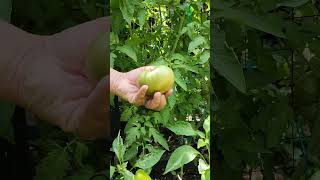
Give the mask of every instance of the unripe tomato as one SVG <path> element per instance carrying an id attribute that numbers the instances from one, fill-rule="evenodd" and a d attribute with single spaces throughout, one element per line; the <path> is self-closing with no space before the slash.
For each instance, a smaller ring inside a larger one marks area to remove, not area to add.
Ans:
<path id="1" fill-rule="evenodd" d="M 140 170 L 137 170 L 135 176 L 134 175 L 135 178 L 133 179 L 138 180 L 152 180 L 150 176 L 144 171 L 142 169 L 138 169 Z"/>
<path id="2" fill-rule="evenodd" d="M 147 94 L 151 95 L 152 94 L 156 92 L 159 92 L 164 93 L 170 90 L 172 87 L 174 83 L 174 75 L 173 71 L 169 67 L 162 65 L 158 66 L 155 67 L 155 68 L 151 70 L 147 70 L 143 72 L 139 75 L 139 82 L 140 86 L 144 85 L 148 85 L 148 89 Z"/>
<path id="3" fill-rule="evenodd" d="M 109 65 L 107 64 L 109 63 L 108 50 L 107 41 L 108 43 L 108 37 L 107 33 L 100 33 L 102 34 L 98 34 L 97 38 L 92 42 L 89 48 L 86 64 L 90 79 L 99 80 L 106 75 L 107 75 Z"/>

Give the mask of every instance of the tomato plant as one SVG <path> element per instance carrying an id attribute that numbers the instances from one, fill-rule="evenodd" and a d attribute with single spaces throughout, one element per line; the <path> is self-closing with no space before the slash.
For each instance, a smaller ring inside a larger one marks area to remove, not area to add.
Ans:
<path id="1" fill-rule="evenodd" d="M 318 100 L 319 77 L 317 73 L 320 54 L 319 48 L 319 2 L 313 1 L 238 1 L 234 0 L 228 1 L 217 0 L 212 6 L 215 15 L 212 21 L 213 27 L 211 31 L 214 38 L 213 44 L 212 73 L 211 77 L 213 86 L 212 105 L 213 125 L 214 155 L 213 159 L 215 170 L 215 179 L 248 179 L 251 175 L 259 173 L 265 179 L 309 179 L 314 172 L 319 168 L 319 164 L 313 162 L 319 161 L 319 146 L 314 144 L 319 135 L 318 131 L 319 123 L 318 115 L 319 110 L 314 103 Z"/>
<path id="2" fill-rule="evenodd" d="M 151 65 L 171 68 L 174 74 L 169 73 L 165 76 L 165 68 L 159 68 L 159 77 L 156 70 L 142 74 L 141 84 L 148 84 L 150 80 L 151 93 L 154 89 L 163 90 L 158 85 L 163 82 L 170 87 L 173 79 L 173 95 L 168 98 L 168 102 L 164 109 L 159 112 L 155 112 L 120 101 L 119 106 L 121 113 L 121 122 L 123 127 L 113 143 L 112 150 L 116 156 L 111 165 L 113 179 L 130 178 L 137 169 L 142 169 L 148 173 L 152 179 L 172 178 L 177 177 L 184 179 L 195 179 L 199 178 L 209 179 L 210 160 L 209 129 L 209 75 L 209 54 L 210 5 L 209 1 L 175 1 L 151 0 L 115 1 L 111 0 L 111 23 L 110 43 L 110 66 L 120 71 L 126 72 L 139 67 Z M 119 101 L 115 97 L 111 104 Z"/>

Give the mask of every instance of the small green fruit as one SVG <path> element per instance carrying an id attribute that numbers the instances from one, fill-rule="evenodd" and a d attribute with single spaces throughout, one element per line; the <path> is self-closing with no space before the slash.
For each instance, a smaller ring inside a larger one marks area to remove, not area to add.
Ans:
<path id="1" fill-rule="evenodd" d="M 139 75 L 139 84 L 140 86 L 144 85 L 148 85 L 148 89 L 147 94 L 150 95 L 156 92 L 159 92 L 164 93 L 170 90 L 172 87 L 174 83 L 174 75 L 173 71 L 169 67 L 162 65 L 158 66 L 156 66 L 155 69 L 149 70 L 147 70 L 143 72 Z"/>

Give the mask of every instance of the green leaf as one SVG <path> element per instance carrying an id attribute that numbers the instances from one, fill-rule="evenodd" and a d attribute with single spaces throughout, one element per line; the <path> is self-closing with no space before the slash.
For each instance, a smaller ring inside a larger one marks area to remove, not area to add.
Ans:
<path id="1" fill-rule="evenodd" d="M 311 177 L 310 180 L 316 180 L 320 179 L 320 170 L 316 171 Z"/>
<path id="2" fill-rule="evenodd" d="M 112 166 L 110 166 L 110 180 L 112 178 L 116 170 L 116 167 Z"/>
<path id="3" fill-rule="evenodd" d="M 179 71 L 178 70 L 174 70 L 175 82 L 185 91 L 187 91 L 187 86 L 185 81 L 182 77 Z"/>
<path id="4" fill-rule="evenodd" d="M 136 167 L 138 167 L 143 169 L 147 169 L 151 168 L 160 160 L 162 156 L 165 151 L 166 150 L 158 149 L 154 149 L 153 151 L 148 154 L 145 155 L 136 162 Z"/>
<path id="5" fill-rule="evenodd" d="M 131 145 L 131 146 L 126 152 L 124 156 L 124 161 L 126 161 L 130 160 L 135 157 L 138 153 L 138 149 L 139 145 L 135 143 Z"/>
<path id="6" fill-rule="evenodd" d="M 199 139 L 197 143 L 197 147 L 198 149 L 202 147 L 206 146 L 206 142 L 202 139 Z"/>
<path id="7" fill-rule="evenodd" d="M 124 175 L 124 179 L 127 180 L 135 180 L 134 175 L 133 173 L 126 169 L 125 168 L 123 175 Z"/>
<path id="8" fill-rule="evenodd" d="M 0 130 L 0 137 L 1 137 L 7 140 L 12 143 L 14 142 L 14 136 L 13 127 L 11 121 L 11 119 L 14 113 L 15 107 L 13 104 L 6 103 L 4 102 L 0 102 L 0 119 L 1 123 Z"/>
<path id="9" fill-rule="evenodd" d="M 126 146 L 129 146 L 136 141 L 136 138 L 137 140 L 140 136 L 140 128 L 138 127 L 133 127 L 129 128 L 125 133 L 126 135 L 125 142 Z"/>
<path id="10" fill-rule="evenodd" d="M 213 31 L 213 36 L 216 37 L 213 45 L 214 55 L 212 65 L 217 72 L 223 76 L 240 91 L 243 93 L 247 92 L 246 91 L 246 86 L 245 79 L 241 64 L 239 62 L 235 57 L 231 51 L 225 48 L 225 33 L 221 31 L 220 33 L 215 27 Z"/>
<path id="11" fill-rule="evenodd" d="M 175 62 L 177 63 L 173 65 L 174 70 L 175 69 L 179 69 L 178 68 L 190 71 L 195 73 L 198 74 L 199 72 L 196 68 L 182 62 Z"/>
<path id="12" fill-rule="evenodd" d="M 84 143 L 78 142 L 77 141 L 75 150 L 74 154 L 76 162 L 81 166 L 83 166 L 82 162 L 84 158 L 86 158 L 88 154 L 88 148 Z"/>
<path id="13" fill-rule="evenodd" d="M 114 66 L 115 59 L 117 58 L 117 55 L 113 53 L 110 53 L 110 68 L 113 68 Z"/>
<path id="14" fill-rule="evenodd" d="M 195 131 L 190 123 L 185 121 L 173 121 L 169 123 L 168 123 L 166 127 L 177 135 L 192 136 L 196 136 L 197 134 L 197 132 Z"/>
<path id="15" fill-rule="evenodd" d="M 2 0 L 0 6 L 0 19 L 7 21 L 5 22 L 10 22 L 11 20 L 12 4 L 12 0 Z"/>
<path id="16" fill-rule="evenodd" d="M 181 54 L 179 53 L 175 53 L 171 55 L 171 59 L 174 60 L 179 60 L 183 62 L 186 61 L 187 58 Z"/>
<path id="17" fill-rule="evenodd" d="M 119 0 L 120 9 L 122 13 L 123 18 L 125 19 L 128 24 L 131 24 L 132 18 L 133 20 L 134 8 L 133 1 L 131 0 Z"/>
<path id="18" fill-rule="evenodd" d="M 200 35 L 195 38 L 189 43 L 188 50 L 189 53 L 192 52 L 201 45 L 205 43 L 206 41 L 204 37 Z"/>
<path id="19" fill-rule="evenodd" d="M 199 159 L 198 168 L 199 175 L 200 174 L 205 174 L 207 170 L 210 170 L 210 166 L 202 159 Z"/>
<path id="20" fill-rule="evenodd" d="M 203 64 L 207 63 L 210 57 L 210 53 L 207 51 L 205 51 L 205 53 L 204 51 L 202 55 L 201 53 L 200 60 L 199 64 Z"/>
<path id="21" fill-rule="evenodd" d="M 285 6 L 286 7 L 291 7 L 293 8 L 301 6 L 307 3 L 308 2 L 310 1 L 308 0 L 281 0 L 281 1 L 277 3 L 277 7 Z"/>
<path id="22" fill-rule="evenodd" d="M 165 106 L 160 112 L 161 118 L 161 120 L 158 120 L 158 122 L 164 125 L 166 125 L 170 120 L 171 116 L 171 112 L 169 106 Z"/>
<path id="23" fill-rule="evenodd" d="M 114 139 L 112 146 L 113 153 L 114 151 L 119 161 L 122 161 L 123 159 L 123 157 L 125 153 L 126 149 L 123 143 L 123 140 L 120 135 L 120 130 L 116 139 Z"/>
<path id="24" fill-rule="evenodd" d="M 39 164 L 37 165 L 36 170 L 35 180 L 45 180 L 43 179 L 50 180 L 59 180 L 64 179 L 67 173 L 67 171 L 70 167 L 69 158 L 67 152 L 62 148 L 54 150 L 48 154 L 45 158 L 41 160 Z"/>
<path id="25" fill-rule="evenodd" d="M 166 139 L 163 136 L 163 135 L 154 128 L 150 128 L 149 131 L 149 136 L 152 136 L 155 141 L 156 142 L 163 146 L 166 150 L 169 150 L 169 146 Z"/>
<path id="26" fill-rule="evenodd" d="M 168 106 L 171 108 L 169 109 L 173 109 L 176 103 L 176 96 L 174 91 L 172 95 L 168 97 Z"/>
<path id="27" fill-rule="evenodd" d="M 164 174 L 168 174 L 167 173 L 175 170 L 194 160 L 197 155 L 200 154 L 200 153 L 191 146 L 189 145 L 185 145 L 178 147 L 171 155 L 166 166 Z"/>
<path id="28" fill-rule="evenodd" d="M 209 133 L 210 131 L 210 116 L 209 116 L 204 120 L 203 127 L 206 133 Z"/>
<path id="29" fill-rule="evenodd" d="M 278 37 L 285 38 L 285 36 L 282 31 L 283 24 L 285 24 L 280 20 L 282 19 L 275 16 L 260 15 L 253 11 L 245 8 L 237 9 L 236 9 L 227 8 L 222 11 L 217 11 L 215 14 L 215 18 L 219 18 L 223 17 L 227 19 L 235 21 L 239 23 L 244 24 L 255 29 L 271 34 Z"/>
<path id="30" fill-rule="evenodd" d="M 147 13 L 145 9 L 140 9 L 138 13 L 138 18 L 137 16 L 138 19 L 140 28 L 143 27 L 144 23 L 145 23 L 145 19 L 146 13 Z"/>
<path id="31" fill-rule="evenodd" d="M 136 53 L 132 47 L 128 45 L 123 45 L 125 46 L 117 47 L 117 51 L 118 50 L 123 53 L 130 57 L 132 59 L 136 62 L 137 62 L 137 57 Z"/>

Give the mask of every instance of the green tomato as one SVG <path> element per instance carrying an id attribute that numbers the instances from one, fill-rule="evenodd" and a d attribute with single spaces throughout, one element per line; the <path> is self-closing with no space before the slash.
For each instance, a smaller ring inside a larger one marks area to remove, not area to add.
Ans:
<path id="1" fill-rule="evenodd" d="M 100 33 L 102 34 L 98 34 L 97 38 L 92 42 L 89 48 L 86 64 L 87 69 L 89 76 L 90 79 L 99 80 L 105 76 L 106 75 L 107 75 L 109 64 L 108 48 L 107 44 L 108 40 L 108 36 L 107 33 Z"/>
<path id="2" fill-rule="evenodd" d="M 158 66 L 156 66 L 155 69 L 151 70 L 147 70 L 143 72 L 139 75 L 139 84 L 140 86 L 144 85 L 148 85 L 148 89 L 147 94 L 151 95 L 152 94 L 156 92 L 159 92 L 164 93 L 170 90 L 172 87 L 174 83 L 174 75 L 173 71 L 169 67 L 162 65 Z"/>
<path id="3" fill-rule="evenodd" d="M 136 180 L 153 180 L 151 178 L 144 170 L 140 169 L 138 170 L 137 170 L 135 175 L 134 178 Z"/>

